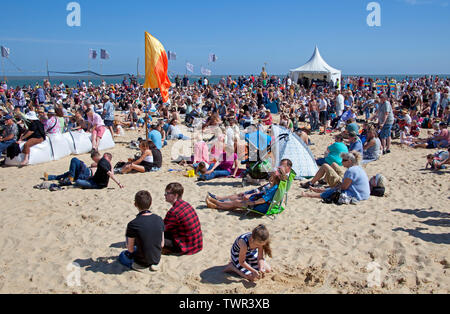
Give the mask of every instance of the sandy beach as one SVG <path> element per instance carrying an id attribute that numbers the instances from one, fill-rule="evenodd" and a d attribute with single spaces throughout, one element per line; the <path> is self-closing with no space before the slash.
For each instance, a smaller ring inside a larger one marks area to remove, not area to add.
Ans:
<path id="1" fill-rule="evenodd" d="M 0 293 L 237 293 L 450 293 L 450 218 L 449 205 L 450 191 L 449 169 L 438 174 L 424 170 L 426 150 L 394 147 L 392 154 L 382 157 L 383 161 L 369 164 L 365 168 L 369 176 L 381 173 L 388 179 L 387 196 L 383 198 L 373 197 L 357 205 L 341 206 L 323 204 L 320 200 L 299 198 L 301 190 L 297 182 L 291 190 L 287 210 L 274 218 L 260 217 L 233 212 L 222 212 L 206 208 L 204 201 L 207 191 L 219 194 L 230 194 L 245 190 L 237 179 L 222 179 L 197 183 L 195 179 L 184 177 L 184 172 L 169 172 L 168 169 L 185 169 L 170 162 L 171 143 L 163 150 L 164 162 L 161 172 L 119 176 L 126 189 L 120 190 L 112 181 L 108 189 L 87 191 L 71 188 L 58 192 L 34 190 L 33 186 L 40 183 L 44 172 L 58 174 L 67 171 L 71 156 L 55 162 L 24 168 L 0 168 L 1 203 L 0 208 Z M 134 194 L 139 190 L 148 189 L 153 197 L 152 211 L 163 218 L 170 206 L 164 199 L 164 187 L 171 182 L 181 182 L 186 189 L 184 199 L 193 205 L 199 215 L 204 235 L 204 250 L 197 255 L 180 257 L 163 256 L 161 270 L 150 275 L 129 271 L 117 262 L 117 257 L 124 248 L 125 226 L 137 213 L 133 205 Z M 269 261 L 275 271 L 256 283 L 251 283 L 222 271 L 229 260 L 231 246 L 237 236 L 250 231 L 260 223 L 265 223 L 271 232 L 273 256 Z M 117 144 L 111 151 L 114 163 L 136 154 L 126 146 L 129 141 L 145 134 L 130 130 L 124 137 L 116 138 Z M 312 149 L 316 156 L 320 156 L 332 141 L 331 135 L 314 135 Z M 80 286 L 72 286 L 67 280 L 73 273 L 72 263 L 80 264 Z M 378 276 L 380 286 L 372 286 L 367 279 L 374 275 Z M 89 155 L 83 155 L 80 159 L 89 163 Z"/>

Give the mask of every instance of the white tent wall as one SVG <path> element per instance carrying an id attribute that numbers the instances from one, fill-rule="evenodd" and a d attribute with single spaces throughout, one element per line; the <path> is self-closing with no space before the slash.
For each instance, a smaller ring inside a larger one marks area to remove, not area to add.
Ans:
<path id="1" fill-rule="evenodd" d="M 328 82 L 333 81 L 335 86 L 338 78 L 341 81 L 342 72 L 328 65 L 321 56 L 318 47 L 316 46 L 314 53 L 310 60 L 302 66 L 289 72 L 289 77 L 296 83 L 298 83 L 299 78 L 306 77 L 310 79 L 310 80 L 314 79 L 323 80 L 325 77 Z"/>
<path id="2" fill-rule="evenodd" d="M 272 150 L 274 158 L 274 164 L 278 166 L 283 159 L 289 159 L 293 164 L 292 168 L 297 174 L 297 180 L 307 177 L 314 177 L 319 169 L 315 160 L 314 156 L 309 148 L 303 140 L 289 130 L 273 124 L 272 132 L 274 143 Z"/>

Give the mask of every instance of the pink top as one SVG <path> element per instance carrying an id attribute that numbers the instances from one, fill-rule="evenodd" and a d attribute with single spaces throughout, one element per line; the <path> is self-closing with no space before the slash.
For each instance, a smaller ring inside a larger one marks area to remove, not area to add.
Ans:
<path id="1" fill-rule="evenodd" d="M 196 143 L 194 147 L 194 163 L 196 163 L 205 162 L 209 164 L 210 163 L 209 158 L 209 149 L 207 144 L 203 141 Z"/>
<path id="2" fill-rule="evenodd" d="M 104 126 L 104 123 L 101 117 L 101 116 L 96 113 L 93 113 L 92 119 L 91 117 L 88 117 L 88 121 L 95 127 L 93 128 L 100 126 Z"/>
<path id="3" fill-rule="evenodd" d="M 447 140 L 445 141 L 450 142 L 450 133 L 448 129 L 443 129 L 443 131 L 442 129 L 437 137 L 438 140 Z"/>
<path id="4" fill-rule="evenodd" d="M 228 157 L 226 152 L 224 152 L 222 156 L 222 160 L 219 167 L 220 169 L 229 171 L 231 173 L 233 169 L 234 163 L 238 158 L 237 154 L 235 153 L 234 153 L 232 158 L 231 159 L 229 155 Z"/>
<path id="5" fill-rule="evenodd" d="M 60 128 L 59 121 L 55 118 L 57 117 L 53 116 L 45 121 L 44 124 L 44 129 L 47 134 L 56 134 L 60 133 Z"/>

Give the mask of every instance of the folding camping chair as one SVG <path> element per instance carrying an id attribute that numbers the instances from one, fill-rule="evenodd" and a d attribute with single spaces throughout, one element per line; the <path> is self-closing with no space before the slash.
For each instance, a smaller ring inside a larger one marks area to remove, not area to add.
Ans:
<path id="1" fill-rule="evenodd" d="M 264 216 L 273 216 L 281 213 L 286 209 L 283 206 L 283 201 L 287 207 L 288 193 L 292 186 L 293 181 L 296 177 L 296 172 L 292 170 L 287 180 L 281 181 L 279 185 L 275 195 L 267 212 L 264 214 L 249 208 L 243 208 L 247 210 L 247 216 L 250 212 Z"/>

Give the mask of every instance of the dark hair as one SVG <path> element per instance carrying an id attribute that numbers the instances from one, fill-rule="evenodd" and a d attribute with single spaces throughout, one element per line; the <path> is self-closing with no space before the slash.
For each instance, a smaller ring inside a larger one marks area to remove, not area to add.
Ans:
<path id="1" fill-rule="evenodd" d="M 261 242 L 265 242 L 265 244 L 263 247 L 263 254 L 272 257 L 272 253 L 270 245 L 270 239 L 269 241 L 270 236 L 269 232 L 265 225 L 262 224 L 260 225 L 252 231 L 252 237 L 253 239 Z"/>
<path id="2" fill-rule="evenodd" d="M 97 151 L 93 151 L 91 154 L 91 158 L 93 159 L 95 157 L 100 156 L 100 153 Z"/>
<path id="3" fill-rule="evenodd" d="M 135 205 L 141 210 L 147 210 L 151 207 L 152 203 L 152 198 L 150 192 L 146 191 L 139 191 L 135 196 Z"/>
<path id="4" fill-rule="evenodd" d="M 289 159 L 285 159 L 281 160 L 280 164 L 283 164 L 281 163 L 286 162 L 287 166 L 290 168 L 292 168 L 293 164 L 291 160 Z"/>
<path id="5" fill-rule="evenodd" d="M 182 198 L 184 193 L 184 189 L 182 185 L 179 183 L 170 183 L 166 188 L 166 192 L 169 192 L 176 195 L 180 198 Z"/>

